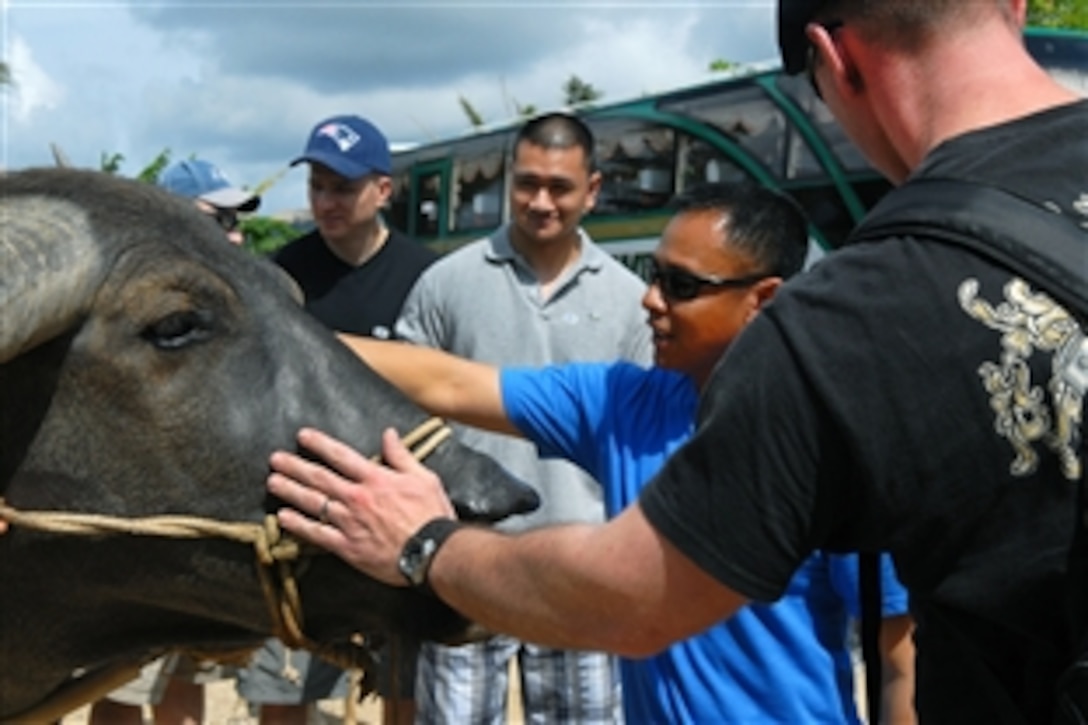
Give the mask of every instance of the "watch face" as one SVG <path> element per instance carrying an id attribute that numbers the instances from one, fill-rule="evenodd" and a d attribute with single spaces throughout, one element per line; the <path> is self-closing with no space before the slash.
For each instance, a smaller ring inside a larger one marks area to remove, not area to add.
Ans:
<path id="1" fill-rule="evenodd" d="M 433 594 L 427 583 L 429 569 L 437 551 L 452 532 L 459 528 L 459 524 L 456 520 L 440 518 L 429 522 L 407 540 L 398 560 L 398 568 L 411 586 Z"/>
<path id="2" fill-rule="evenodd" d="M 413 536 L 406 544 L 398 563 L 398 568 L 412 586 L 421 586 L 425 581 L 430 562 L 437 548 L 434 540 L 429 538 L 421 539 Z"/>

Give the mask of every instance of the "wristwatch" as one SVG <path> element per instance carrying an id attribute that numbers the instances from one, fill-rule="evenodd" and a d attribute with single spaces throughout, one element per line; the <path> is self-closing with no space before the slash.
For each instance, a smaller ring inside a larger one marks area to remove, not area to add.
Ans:
<path id="1" fill-rule="evenodd" d="M 428 573 L 432 562 L 440 547 L 452 533 L 464 525 L 459 521 L 446 518 L 436 518 L 427 523 L 408 539 L 401 552 L 398 562 L 398 568 L 411 587 L 429 594 L 434 594 L 428 583 Z"/>

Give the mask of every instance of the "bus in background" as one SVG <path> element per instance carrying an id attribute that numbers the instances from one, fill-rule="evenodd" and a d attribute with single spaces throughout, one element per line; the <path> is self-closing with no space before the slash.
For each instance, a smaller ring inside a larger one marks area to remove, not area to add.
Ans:
<path id="1" fill-rule="evenodd" d="M 604 248 L 640 273 L 670 214 L 669 200 L 691 186 L 704 182 L 751 180 L 791 195 L 804 209 L 812 224 L 813 257 L 841 245 L 855 224 L 890 186 L 865 160 L 803 78 L 783 75 L 776 64 L 750 67 L 708 82 L 623 102 L 576 110 L 595 133 L 597 164 L 603 178 L 596 207 L 583 221 L 584 228 Z M 392 153 L 394 191 L 386 220 L 411 236 L 443 252 L 487 234 L 507 220 L 509 156 L 518 123 L 514 123 Z M 1055 78 L 1082 95 L 1088 96 L 1088 32 L 1029 29 L 1024 36 L 1030 51 Z"/>

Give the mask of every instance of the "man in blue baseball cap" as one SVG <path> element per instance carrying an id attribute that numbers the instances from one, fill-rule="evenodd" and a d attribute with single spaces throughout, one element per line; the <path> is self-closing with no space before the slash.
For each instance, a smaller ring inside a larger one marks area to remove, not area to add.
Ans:
<path id="1" fill-rule="evenodd" d="M 239 212 L 255 212 L 261 203 L 260 196 L 232 185 L 219 168 L 209 162 L 198 159 L 186 159 L 171 163 L 160 172 L 157 181 L 158 185 L 180 196 L 193 199 L 198 209 L 214 218 L 227 235 L 229 241 L 240 246 L 245 238 L 239 228 Z"/>
<path id="2" fill-rule="evenodd" d="M 358 116 L 348 115 L 333 117 L 320 123 L 312 130 L 303 154 L 291 161 L 292 167 L 305 162 L 321 164 L 346 179 L 357 179 L 373 173 L 389 176 L 391 168 L 390 152 L 386 138 L 372 123 Z"/>
<path id="3" fill-rule="evenodd" d="M 356 115 L 338 115 L 317 123 L 309 134 L 304 150 L 290 165 L 308 164 L 308 201 L 316 229 L 282 248 L 274 258 L 298 283 L 304 292 L 306 308 L 333 330 L 383 338 L 390 337 L 401 303 L 421 270 L 436 258 L 435 254 L 401 232 L 386 225 L 380 213 L 389 200 L 392 192 L 390 148 L 384 135 L 372 123 Z"/>
<path id="4" fill-rule="evenodd" d="M 390 149 L 385 136 L 370 122 L 356 115 L 338 115 L 317 123 L 309 134 L 304 150 L 290 165 L 308 164 L 308 198 L 316 229 L 278 250 L 273 260 L 292 276 L 303 291 L 306 309 L 332 330 L 379 338 L 390 338 L 404 300 L 421 273 L 438 255 L 384 222 L 380 213 L 392 194 Z M 305 723 L 310 703 L 347 694 L 347 679 L 341 670 L 302 651 L 285 650 L 279 640 L 269 640 L 255 655 L 250 666 L 238 674 L 238 694 L 261 708 L 261 723 Z M 386 723 L 411 722 L 414 714 L 415 644 L 398 641 L 395 646 L 382 652 L 383 659 L 396 661 L 378 672 L 377 691 L 385 699 L 383 714 Z M 298 675 L 291 680 L 284 675 L 285 669 Z"/>

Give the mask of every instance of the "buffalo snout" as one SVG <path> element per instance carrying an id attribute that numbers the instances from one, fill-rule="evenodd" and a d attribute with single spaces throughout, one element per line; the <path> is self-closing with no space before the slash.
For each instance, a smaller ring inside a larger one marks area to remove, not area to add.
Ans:
<path id="1" fill-rule="evenodd" d="M 515 515 L 531 513 L 541 505 L 539 495 L 530 485 L 516 477 L 492 458 L 466 447 L 446 441 L 424 462 L 440 476 L 460 519 L 474 522 L 493 523 Z"/>

